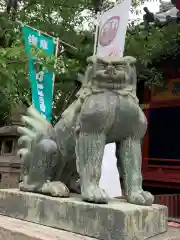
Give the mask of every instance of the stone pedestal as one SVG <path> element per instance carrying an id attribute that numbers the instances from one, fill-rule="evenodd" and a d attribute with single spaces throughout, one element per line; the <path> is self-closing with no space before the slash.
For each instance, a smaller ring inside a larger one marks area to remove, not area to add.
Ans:
<path id="1" fill-rule="evenodd" d="M 105 240 L 143 240 L 167 231 L 167 207 L 158 205 L 154 205 L 150 207 L 133 205 L 119 199 L 111 200 L 108 205 L 89 204 L 81 201 L 80 197 L 62 198 L 56 198 L 30 193 L 25 193 L 15 189 L 10 189 L 6 190 L 0 190 L 0 214 L 3 215 L 39 224 L 72 232 L 93 238 Z"/>

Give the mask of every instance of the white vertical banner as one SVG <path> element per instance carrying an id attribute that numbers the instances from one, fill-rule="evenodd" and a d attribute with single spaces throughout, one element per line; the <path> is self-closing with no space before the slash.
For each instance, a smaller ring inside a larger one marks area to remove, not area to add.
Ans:
<path id="1" fill-rule="evenodd" d="M 111 9 L 97 16 L 101 19 L 99 19 L 99 34 L 96 33 L 95 48 L 97 43 L 97 50 L 96 55 L 103 57 L 106 56 L 117 56 L 122 57 L 124 50 L 125 38 L 128 24 L 129 12 L 131 5 L 131 0 L 123 0 Z M 115 197 L 122 196 L 122 192 L 120 184 L 120 179 L 119 174 L 117 168 L 117 160 L 115 154 L 115 147 L 116 149 L 115 143 L 111 143 L 106 145 L 105 147 L 102 165 L 102 169 L 101 176 L 99 184 L 101 188 L 105 190 L 109 197 Z M 97 27 L 96 30 L 97 33 Z"/>
<path id="2" fill-rule="evenodd" d="M 123 56 L 125 40 L 126 33 L 128 22 L 129 15 L 129 11 L 131 6 L 131 0 L 122 0 L 122 1 L 109 10 L 101 14 L 100 18 L 99 29 L 99 34 L 97 46 L 97 52 L 96 54 L 103 57 L 104 56 Z"/>

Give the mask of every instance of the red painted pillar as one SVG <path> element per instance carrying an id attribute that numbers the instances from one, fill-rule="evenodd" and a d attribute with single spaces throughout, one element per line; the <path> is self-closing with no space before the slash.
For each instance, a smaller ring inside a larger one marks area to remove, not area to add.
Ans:
<path id="1" fill-rule="evenodd" d="M 179 11 L 180 9 L 180 0 L 176 0 L 176 7 Z"/>
<path id="2" fill-rule="evenodd" d="M 143 176 L 146 172 L 148 167 L 148 159 L 147 161 L 148 156 L 149 140 L 149 130 L 147 125 L 147 130 L 143 140 L 142 149 L 142 166 Z M 149 122 L 149 104 L 151 100 L 151 90 L 149 89 L 145 89 L 144 96 L 144 100 L 145 106 L 144 111 L 143 109 L 145 115 L 147 119 L 148 124 Z"/>
<path id="3" fill-rule="evenodd" d="M 147 160 L 148 156 L 149 140 L 149 130 L 147 126 L 147 130 L 143 140 L 142 149 L 142 165 L 143 175 L 145 174 L 148 167 L 148 163 Z M 146 109 L 144 109 L 144 113 L 147 119 L 147 122 L 149 122 L 149 105 L 148 103 Z"/>

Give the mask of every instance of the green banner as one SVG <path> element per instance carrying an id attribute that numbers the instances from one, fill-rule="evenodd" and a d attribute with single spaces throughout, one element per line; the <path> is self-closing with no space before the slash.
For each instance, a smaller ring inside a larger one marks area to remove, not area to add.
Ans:
<path id="1" fill-rule="evenodd" d="M 32 91 L 32 101 L 35 108 L 49 121 L 51 121 L 52 117 L 52 110 L 53 94 L 53 90 L 54 82 L 53 84 L 54 77 L 54 73 L 52 72 L 44 72 L 46 71 L 37 72 L 35 66 L 35 61 L 31 55 L 30 53 L 31 49 L 32 46 L 36 46 L 37 48 L 42 50 L 49 56 L 53 56 L 55 53 L 55 49 L 56 43 L 55 43 L 53 38 L 46 36 L 31 28 L 25 25 L 23 27 L 23 34 L 28 58 L 29 72 Z"/>

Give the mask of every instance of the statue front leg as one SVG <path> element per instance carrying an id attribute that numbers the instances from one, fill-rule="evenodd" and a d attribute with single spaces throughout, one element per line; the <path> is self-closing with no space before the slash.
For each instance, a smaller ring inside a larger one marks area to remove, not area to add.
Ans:
<path id="1" fill-rule="evenodd" d="M 35 192 L 49 195 L 54 196 L 65 197 L 69 196 L 69 191 L 67 187 L 63 183 L 59 182 L 51 182 L 52 178 L 53 170 L 56 167 L 58 159 L 57 152 L 57 147 L 56 143 L 52 140 L 48 139 L 42 139 L 33 147 L 32 152 L 29 153 L 29 159 L 28 157 L 29 162 L 28 171 L 26 177 L 25 177 L 23 182 L 20 183 L 19 187 L 21 191 Z"/>
<path id="2" fill-rule="evenodd" d="M 104 190 L 99 187 L 99 182 L 101 175 L 101 168 L 104 151 L 106 137 L 104 133 L 90 133 L 80 132 L 77 137 L 76 146 L 76 157 L 77 167 L 80 177 L 81 192 L 82 198 L 84 201 L 96 203 L 107 203 L 107 195 Z"/>
<path id="3" fill-rule="evenodd" d="M 141 163 L 142 159 L 141 152 L 141 144 L 139 139 L 135 139 L 135 138 L 130 137 L 122 141 L 119 145 L 119 151 L 118 158 L 120 170 L 123 176 L 123 183 L 127 201 L 134 204 L 141 205 L 152 205 L 154 198 L 149 192 L 143 191 L 142 186 L 142 182 Z"/>

